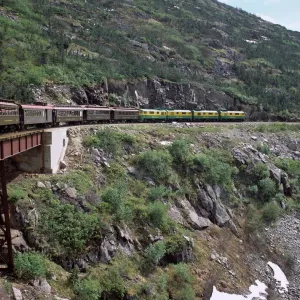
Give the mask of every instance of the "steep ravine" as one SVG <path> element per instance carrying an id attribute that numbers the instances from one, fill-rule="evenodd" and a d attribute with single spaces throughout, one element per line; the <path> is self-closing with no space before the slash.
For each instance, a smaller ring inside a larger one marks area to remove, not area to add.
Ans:
<path id="1" fill-rule="evenodd" d="M 299 299 L 298 253 L 299 235 L 299 222 L 296 211 L 299 204 L 298 179 L 300 160 L 299 129 L 298 125 L 280 124 L 208 125 L 184 124 L 105 125 L 77 127 L 69 129 L 70 144 L 66 159 L 67 168 L 54 175 L 19 174 L 9 185 L 9 195 L 15 209 L 13 214 L 14 242 L 16 253 L 16 277 L 1 278 L 2 286 L 12 295 L 12 287 L 19 290 L 24 299 L 45 299 L 62 297 L 68 299 L 210 299 L 213 286 L 227 293 L 244 294 L 257 278 L 269 286 L 269 299 Z M 278 264 L 285 272 L 290 282 L 289 293 L 279 294 L 267 265 L 268 260 Z"/>

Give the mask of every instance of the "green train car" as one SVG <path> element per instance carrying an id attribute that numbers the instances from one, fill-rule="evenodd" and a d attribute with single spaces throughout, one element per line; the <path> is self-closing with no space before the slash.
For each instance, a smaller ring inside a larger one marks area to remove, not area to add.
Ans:
<path id="1" fill-rule="evenodd" d="M 166 121 L 167 119 L 167 111 L 165 110 L 146 109 L 140 109 L 139 114 L 139 118 L 141 122 L 152 121 Z"/>

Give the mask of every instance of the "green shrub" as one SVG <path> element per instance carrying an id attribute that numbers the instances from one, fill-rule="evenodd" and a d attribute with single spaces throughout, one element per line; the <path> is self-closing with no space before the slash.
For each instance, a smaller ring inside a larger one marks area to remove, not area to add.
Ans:
<path id="1" fill-rule="evenodd" d="M 256 185 L 252 185 L 254 186 L 250 186 L 247 188 L 248 194 L 249 192 L 252 196 L 256 196 L 258 192 L 258 186 Z"/>
<path id="2" fill-rule="evenodd" d="M 37 253 L 31 252 L 27 252 L 29 253 L 18 253 L 15 255 L 14 262 L 15 272 L 18 278 L 25 280 L 29 280 L 39 278 L 45 278 L 46 276 L 46 271 L 47 273 L 45 258 L 41 255 Z"/>
<path id="3" fill-rule="evenodd" d="M 165 245 L 163 241 L 159 241 L 154 244 L 152 244 L 145 249 L 144 254 L 145 259 L 147 264 L 153 265 L 157 265 L 166 253 L 166 249 Z"/>
<path id="4" fill-rule="evenodd" d="M 180 263 L 172 266 L 168 280 L 168 288 L 170 292 L 171 299 L 190 300 L 196 299 L 195 298 L 195 293 L 191 285 L 193 278 L 190 272 L 190 269 L 188 265 L 184 263 Z"/>
<path id="5" fill-rule="evenodd" d="M 84 279 L 77 282 L 74 287 L 74 291 L 76 296 L 76 299 L 81 300 L 98 300 L 100 297 L 100 285 L 98 281 L 90 279 Z"/>
<path id="6" fill-rule="evenodd" d="M 173 160 L 177 167 L 183 168 L 187 167 L 187 163 L 189 159 L 190 155 L 190 146 L 187 140 L 181 140 L 175 140 L 169 148 L 170 149 L 168 149 L 173 158 Z"/>
<path id="7" fill-rule="evenodd" d="M 10 186 L 12 187 L 8 187 L 8 201 L 13 203 L 17 203 L 18 201 L 27 197 L 27 195 L 25 191 L 20 187 L 14 186 Z"/>
<path id="8" fill-rule="evenodd" d="M 132 146 L 135 144 L 136 140 L 134 136 L 124 133 L 122 133 L 116 132 L 110 129 L 104 129 L 106 130 L 101 130 L 97 132 L 95 136 L 90 136 L 85 138 L 83 143 L 87 147 L 101 148 L 107 153 L 115 156 L 116 155 L 121 154 L 123 150 L 122 147 L 123 143 L 125 143 Z"/>
<path id="9" fill-rule="evenodd" d="M 126 185 L 122 183 L 118 183 L 118 184 L 108 187 L 105 190 L 102 194 L 101 198 L 105 203 L 109 204 L 109 212 L 114 215 L 117 221 L 119 221 L 124 220 L 129 221 L 132 219 L 133 215 L 131 207 L 128 206 L 126 201 L 127 195 L 127 189 Z"/>
<path id="10" fill-rule="evenodd" d="M 300 161 L 287 158 L 277 158 L 275 162 L 275 165 L 279 168 L 285 171 L 290 175 L 297 178 L 300 178 Z"/>
<path id="11" fill-rule="evenodd" d="M 188 265 L 184 263 L 180 263 L 176 265 L 174 265 L 174 266 L 176 282 L 189 283 L 191 283 L 193 279 L 193 278 L 190 273 L 190 270 Z"/>
<path id="12" fill-rule="evenodd" d="M 237 173 L 236 168 L 231 167 L 229 164 L 210 156 L 206 154 L 199 154 L 193 157 L 193 164 L 195 171 L 200 172 L 205 181 L 210 184 L 216 184 L 220 185 L 224 187 L 230 187 L 232 183 L 232 175 Z"/>
<path id="13" fill-rule="evenodd" d="M 261 180 L 258 182 L 259 195 L 257 196 L 261 197 L 264 202 L 267 202 L 271 200 L 276 194 L 277 190 L 275 182 L 271 179 L 270 178 L 266 178 Z"/>
<path id="14" fill-rule="evenodd" d="M 162 180 L 167 180 L 170 176 L 172 173 L 171 165 L 172 161 L 172 158 L 169 152 L 161 150 L 154 150 L 152 151 L 148 151 L 141 153 L 138 157 L 137 161 L 138 167 L 142 170 L 149 176 L 155 180 L 159 181 Z"/>
<path id="15" fill-rule="evenodd" d="M 270 202 L 265 205 L 262 210 L 262 216 L 263 220 L 267 223 L 272 223 L 277 221 L 280 216 L 281 212 L 281 210 L 277 203 L 275 202 Z"/>
<path id="16" fill-rule="evenodd" d="M 267 144 L 263 143 L 259 143 L 257 146 L 257 150 L 262 153 L 268 155 L 270 154 L 270 149 Z"/>
<path id="17" fill-rule="evenodd" d="M 149 204 L 148 209 L 148 216 L 149 220 L 153 225 L 154 226 L 158 228 L 163 229 L 165 228 L 167 219 L 168 219 L 167 212 L 167 207 L 162 202 L 156 201 L 154 202 Z"/>
<path id="18" fill-rule="evenodd" d="M 83 139 L 83 145 L 86 147 L 91 147 L 89 148 L 93 147 L 94 148 L 99 147 L 99 140 L 97 136 L 88 136 Z"/>
<path id="19" fill-rule="evenodd" d="M 165 187 L 166 186 L 161 185 L 149 189 L 148 192 L 147 199 L 152 202 L 154 201 L 163 200 L 163 198 L 169 195 L 170 194 L 170 190 Z"/>
<path id="20" fill-rule="evenodd" d="M 41 220 L 40 230 L 48 239 L 49 244 L 58 251 L 65 251 L 69 254 L 73 254 L 82 251 L 89 239 L 91 239 L 96 230 L 99 225 L 99 221 L 96 215 L 84 213 L 76 210 L 75 206 L 68 204 L 61 204 L 57 202 L 52 202 L 51 206 L 49 207 L 42 213 Z"/>
<path id="21" fill-rule="evenodd" d="M 267 165 L 261 162 L 260 162 L 256 164 L 255 164 L 251 170 L 251 174 L 255 179 L 257 181 L 262 180 L 260 179 L 268 178 L 270 174 L 268 169 Z"/>

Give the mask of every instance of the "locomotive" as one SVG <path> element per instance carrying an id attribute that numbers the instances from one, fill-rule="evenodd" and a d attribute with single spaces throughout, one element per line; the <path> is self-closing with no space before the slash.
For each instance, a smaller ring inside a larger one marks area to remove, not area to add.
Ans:
<path id="1" fill-rule="evenodd" d="M 44 103 L 28 104 L 18 104 L 12 101 L 0 99 L 0 132 L 19 130 L 24 130 L 33 127 L 37 128 L 56 127 L 62 124 L 68 124 L 72 125 L 111 122 L 157 122 L 180 121 L 245 121 L 245 113 L 242 111 L 229 111 L 225 110 L 219 111 L 197 110 L 177 110 L 155 109 L 142 109 L 132 108 L 112 107 L 94 106 L 88 105 L 72 106 L 49 105 Z"/>

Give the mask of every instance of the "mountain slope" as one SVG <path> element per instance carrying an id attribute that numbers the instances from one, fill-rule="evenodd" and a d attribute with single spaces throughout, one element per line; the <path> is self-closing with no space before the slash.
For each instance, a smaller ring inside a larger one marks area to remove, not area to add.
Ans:
<path id="1" fill-rule="evenodd" d="M 300 84 L 299 76 L 300 54 L 300 33 L 287 30 L 283 27 L 269 23 L 255 16 L 213 0 L 165 0 L 137 0 L 115 1 L 78 0 L 74 1 L 60 0 L 53 1 L 39 0 L 1 0 L 0 5 L 0 70 L 0 96 L 30 101 L 32 85 L 59 84 L 74 86 L 89 86 L 101 82 L 106 78 L 110 79 L 129 80 L 146 77 L 150 78 L 157 77 L 174 82 L 201 83 L 213 90 L 219 90 L 244 103 L 254 105 L 261 110 L 286 114 L 294 112 L 299 108 Z"/>

